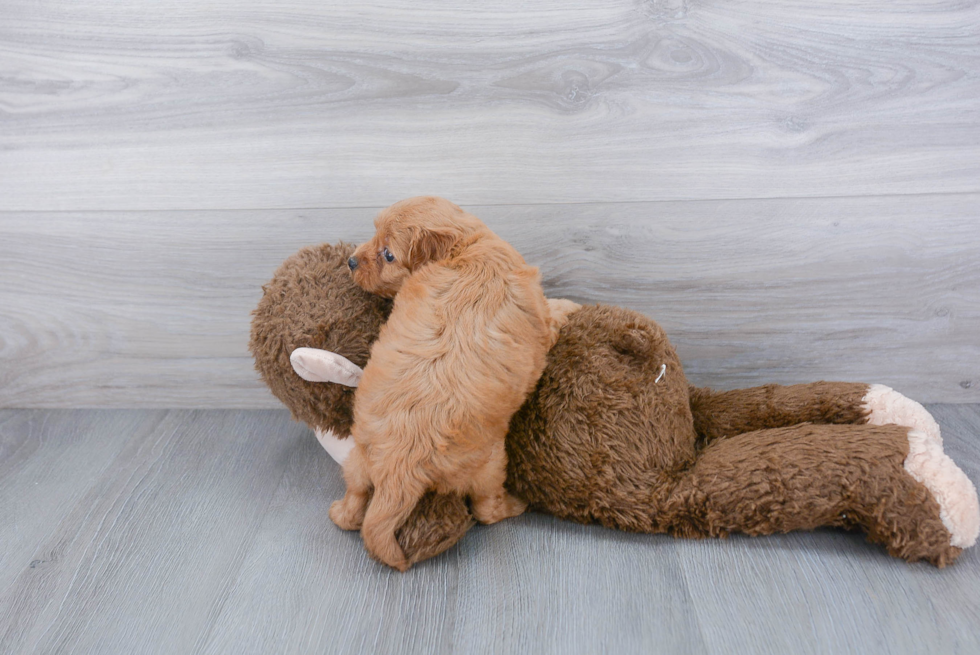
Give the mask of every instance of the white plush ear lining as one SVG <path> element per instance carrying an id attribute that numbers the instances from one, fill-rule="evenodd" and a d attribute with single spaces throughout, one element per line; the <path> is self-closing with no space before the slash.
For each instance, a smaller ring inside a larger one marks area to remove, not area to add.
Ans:
<path id="1" fill-rule="evenodd" d="M 351 387 L 357 387 L 364 370 L 341 355 L 330 351 L 312 348 L 302 347 L 294 350 L 290 356 L 290 361 L 295 372 L 305 380 L 313 382 L 330 382 L 342 384 Z"/>

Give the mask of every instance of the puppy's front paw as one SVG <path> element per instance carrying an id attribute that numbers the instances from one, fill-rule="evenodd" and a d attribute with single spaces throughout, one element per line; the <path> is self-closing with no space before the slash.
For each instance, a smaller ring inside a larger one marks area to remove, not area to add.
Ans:
<path id="1" fill-rule="evenodd" d="M 346 530 L 359 530 L 362 525 L 365 513 L 364 508 L 359 508 L 345 497 L 345 499 L 336 501 L 332 503 L 329 511 L 329 515 L 332 521 L 340 528 Z"/>

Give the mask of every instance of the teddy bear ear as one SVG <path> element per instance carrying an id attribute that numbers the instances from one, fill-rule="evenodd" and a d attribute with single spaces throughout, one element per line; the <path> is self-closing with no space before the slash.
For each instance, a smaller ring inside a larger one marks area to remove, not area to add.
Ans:
<path id="1" fill-rule="evenodd" d="M 339 354 L 326 350 L 303 347 L 293 350 L 290 356 L 290 362 L 295 372 L 305 380 L 313 382 L 331 382 L 353 387 L 357 387 L 363 373 L 363 369 Z"/>

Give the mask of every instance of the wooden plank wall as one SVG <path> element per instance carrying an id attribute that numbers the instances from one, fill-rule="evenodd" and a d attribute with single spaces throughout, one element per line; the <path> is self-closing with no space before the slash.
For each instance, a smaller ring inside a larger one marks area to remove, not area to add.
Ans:
<path id="1" fill-rule="evenodd" d="M 695 383 L 722 388 L 825 378 L 884 382 L 924 401 L 980 403 L 980 6 L 955 0 L 853 3 L 828 0 L 663 2 L 560 0 L 439 4 L 296 1 L 0 2 L 0 407 L 274 407 L 277 403 L 259 384 L 246 351 L 249 312 L 278 262 L 306 243 L 366 238 L 374 211 L 396 199 L 421 193 L 442 194 L 474 211 L 542 268 L 550 295 L 625 305 L 649 314 L 667 327 Z"/>

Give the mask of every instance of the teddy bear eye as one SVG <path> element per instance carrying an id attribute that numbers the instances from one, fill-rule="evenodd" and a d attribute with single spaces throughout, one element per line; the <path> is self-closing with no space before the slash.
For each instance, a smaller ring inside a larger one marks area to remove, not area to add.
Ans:
<path id="1" fill-rule="evenodd" d="M 386 261 L 390 263 L 394 261 L 395 260 L 395 256 L 385 247 L 383 250 L 383 256 Z"/>

